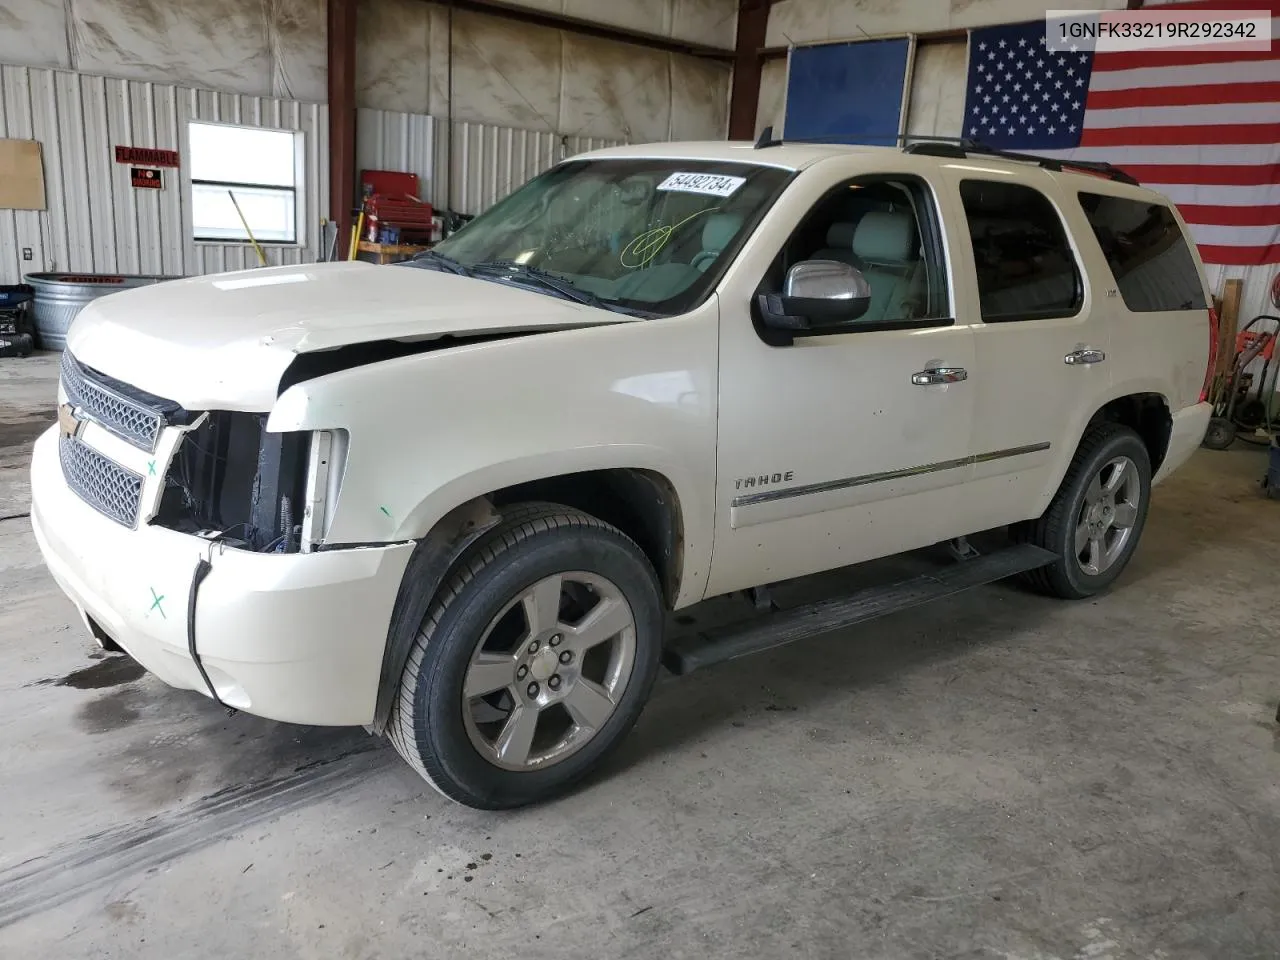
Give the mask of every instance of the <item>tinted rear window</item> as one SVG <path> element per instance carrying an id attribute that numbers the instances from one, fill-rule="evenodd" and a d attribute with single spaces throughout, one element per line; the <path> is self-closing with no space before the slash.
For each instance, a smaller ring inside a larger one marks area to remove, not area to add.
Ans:
<path id="1" fill-rule="evenodd" d="M 1004 182 L 965 180 L 959 188 L 967 219 L 975 260 L 982 318 L 986 322 L 1040 319 L 1074 315 L 1081 304 L 1081 279 L 1063 224 L 1053 204 L 1038 190 L 1018 184 Z"/>
<path id="2" fill-rule="evenodd" d="M 1112 271 L 1125 305 L 1133 312 L 1173 311 L 1206 308 L 1199 272 L 1177 220 L 1167 206 L 1135 200 L 1081 192 L 1079 200 Z"/>

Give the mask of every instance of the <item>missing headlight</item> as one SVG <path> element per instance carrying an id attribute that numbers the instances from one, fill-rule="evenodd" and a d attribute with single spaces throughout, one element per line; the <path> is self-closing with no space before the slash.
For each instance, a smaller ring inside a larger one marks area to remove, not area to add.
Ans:
<path id="1" fill-rule="evenodd" d="M 200 426 L 184 435 L 166 474 L 164 492 L 154 523 L 183 532 L 220 531 L 219 539 L 260 552 L 296 552 L 300 546 L 310 433 L 273 433 L 266 430 L 267 415 L 233 412 L 211 412 Z"/>

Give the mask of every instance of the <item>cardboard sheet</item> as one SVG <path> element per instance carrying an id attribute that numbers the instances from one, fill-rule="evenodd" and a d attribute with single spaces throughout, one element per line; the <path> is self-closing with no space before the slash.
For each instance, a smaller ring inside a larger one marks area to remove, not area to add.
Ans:
<path id="1" fill-rule="evenodd" d="M 32 140 L 0 139 L 0 209 L 42 210 L 46 208 L 44 183 L 40 142 Z"/>

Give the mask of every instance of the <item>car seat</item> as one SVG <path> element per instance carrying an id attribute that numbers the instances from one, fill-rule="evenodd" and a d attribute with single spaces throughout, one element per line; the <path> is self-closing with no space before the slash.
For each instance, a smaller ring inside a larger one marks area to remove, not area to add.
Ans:
<path id="1" fill-rule="evenodd" d="M 924 290 L 925 272 L 922 265 L 914 215 L 908 207 L 891 211 L 872 211 L 865 214 L 858 222 L 852 236 L 851 249 L 855 265 L 861 269 L 871 288 L 871 305 L 861 319 L 867 321 L 914 319 L 924 315 Z"/>
<path id="2" fill-rule="evenodd" d="M 838 221 L 833 223 L 828 227 L 825 237 L 826 246 L 812 253 L 811 259 L 829 260 L 846 263 L 859 268 L 863 266 L 853 255 L 853 240 L 857 226 L 855 222 Z"/>

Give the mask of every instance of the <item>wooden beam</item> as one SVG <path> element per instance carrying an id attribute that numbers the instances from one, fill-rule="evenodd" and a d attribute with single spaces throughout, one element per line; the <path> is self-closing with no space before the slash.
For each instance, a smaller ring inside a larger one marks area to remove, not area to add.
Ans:
<path id="1" fill-rule="evenodd" d="M 328 0 L 327 58 L 329 142 L 330 218 L 338 227 L 338 250 L 347 250 L 357 197 L 355 158 L 356 129 L 355 78 L 357 0 Z"/>
<path id="2" fill-rule="evenodd" d="M 1217 356 L 1217 374 L 1223 376 L 1229 373 L 1234 358 L 1244 283 L 1243 279 L 1229 279 L 1224 282 L 1222 304 L 1222 309 L 1219 315 L 1219 336 Z"/>
<path id="3" fill-rule="evenodd" d="M 732 140 L 748 140 L 754 138 L 763 63 L 760 51 L 765 43 L 771 0 L 740 0 L 738 13 L 734 63 L 729 110 L 728 137 Z"/>

